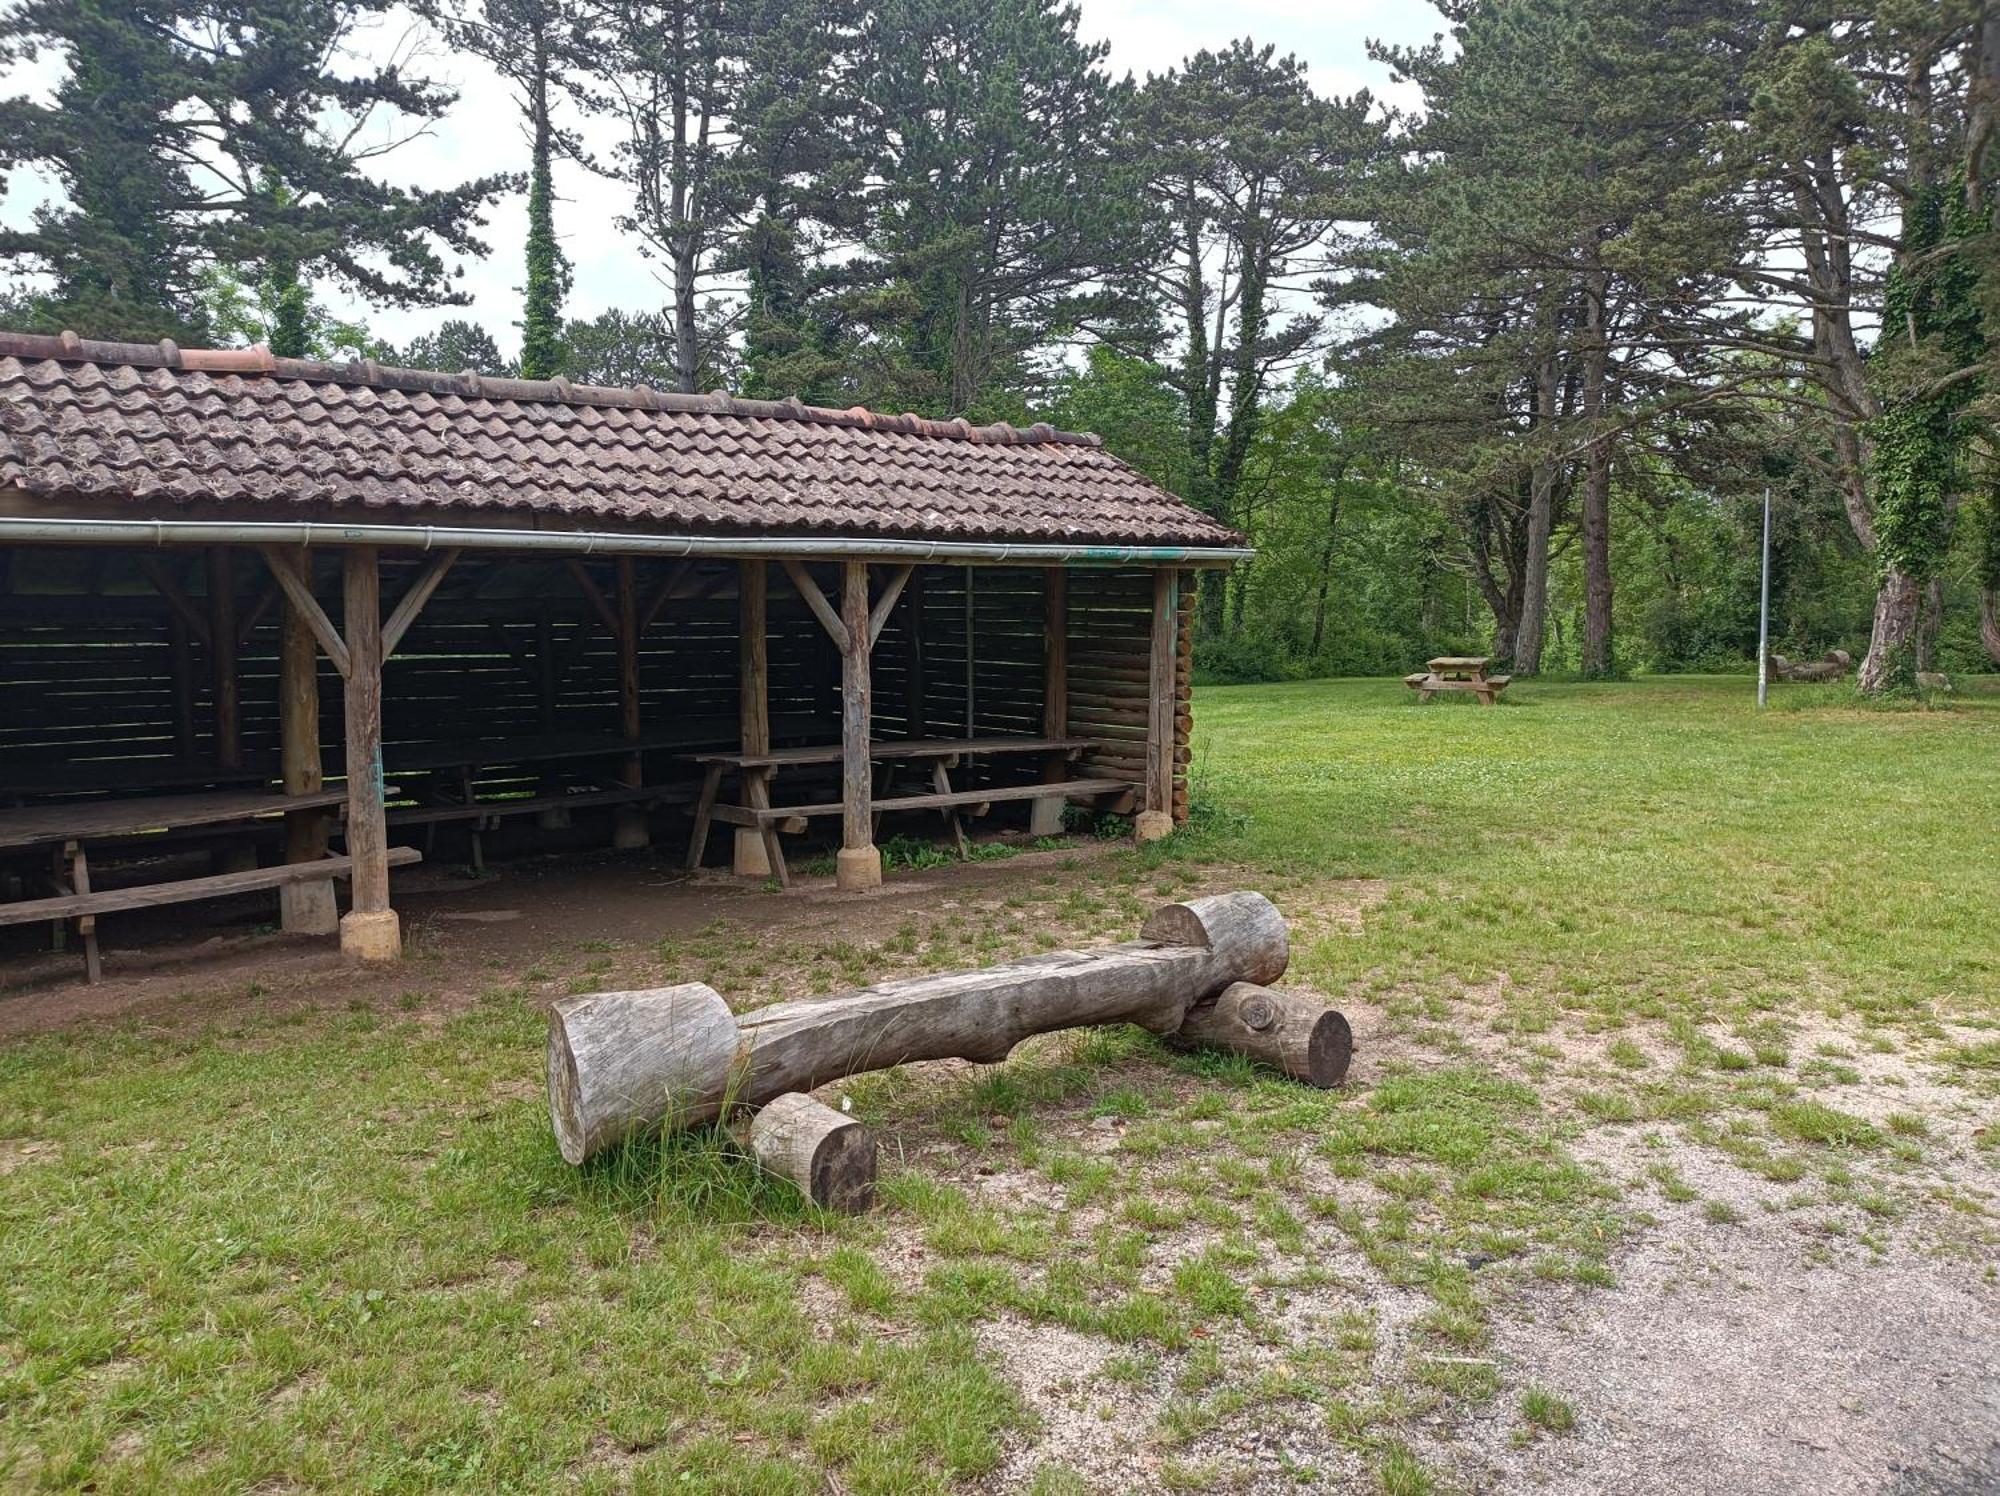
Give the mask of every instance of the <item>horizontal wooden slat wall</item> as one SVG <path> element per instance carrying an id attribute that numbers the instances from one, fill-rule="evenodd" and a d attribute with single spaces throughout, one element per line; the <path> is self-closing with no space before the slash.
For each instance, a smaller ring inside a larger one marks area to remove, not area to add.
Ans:
<path id="1" fill-rule="evenodd" d="M 155 589 L 146 568 L 162 566 L 197 611 L 208 607 L 200 555 L 22 547 L 0 557 L 0 795 L 9 775 L 87 763 L 123 763 L 140 779 L 148 764 L 216 756 L 210 656 Z M 397 772 L 398 749 L 559 733 L 616 733 L 618 724 L 617 645 L 563 561 L 467 555 L 453 570 L 385 668 L 385 766 L 409 790 L 414 776 Z M 880 738 L 1042 733 L 1045 573 L 1040 567 L 920 567 L 885 625 L 873 655 L 874 727 Z M 668 734 L 673 748 L 731 747 L 738 739 L 737 563 L 640 561 L 634 570 L 642 603 L 671 576 L 680 579 L 639 646 L 641 719 L 649 736 Z M 1074 569 L 1068 578 L 1070 731 L 1114 744 L 1085 758 L 1084 771 L 1143 782 L 1152 576 L 1145 569 Z M 773 563 L 769 599 L 770 716 L 774 745 L 832 742 L 839 732 L 838 651 L 781 570 Z M 253 766 L 278 760 L 277 661 L 282 607 L 272 605 L 270 576 L 252 551 L 236 552 L 237 616 L 257 619 L 238 646 L 243 752 Z M 1188 644 L 1195 586 L 1190 572 L 1183 588 L 1175 815 L 1186 812 Z M 342 736 L 339 677 L 321 661 L 322 722 L 328 768 L 337 769 Z M 961 770 L 962 784 L 1023 782 L 1039 775 L 1035 762 L 1002 757 Z M 385 558 L 385 609 L 417 575 L 423 559 Z M 338 559 L 315 557 L 315 592 L 338 618 Z M 615 592 L 614 564 L 594 559 L 585 569 L 606 598 Z M 828 597 L 837 597 L 838 567 L 812 568 Z M 665 752 L 653 758 L 649 778 L 680 771 Z"/>

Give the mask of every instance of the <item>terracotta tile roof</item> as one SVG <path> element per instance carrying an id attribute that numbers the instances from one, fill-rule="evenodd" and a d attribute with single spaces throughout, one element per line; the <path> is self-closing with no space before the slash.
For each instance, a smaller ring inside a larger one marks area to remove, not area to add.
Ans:
<path id="1" fill-rule="evenodd" d="M 108 518 L 133 505 L 242 508 L 244 518 L 288 518 L 302 506 L 367 511 L 370 519 L 447 515 L 449 523 L 518 522 L 526 511 L 569 525 L 712 535 L 756 534 L 1226 546 L 1242 541 L 1105 451 L 1096 436 L 816 408 L 800 404 L 586 386 L 274 358 L 265 350 L 199 350 L 0 333 L 0 485 L 45 500 L 104 507 Z"/>

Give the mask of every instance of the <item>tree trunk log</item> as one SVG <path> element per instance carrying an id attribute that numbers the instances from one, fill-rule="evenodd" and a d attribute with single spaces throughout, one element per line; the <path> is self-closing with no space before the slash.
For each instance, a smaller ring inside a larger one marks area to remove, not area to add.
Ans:
<path id="1" fill-rule="evenodd" d="M 720 997 L 703 984 L 572 997 L 551 1007 L 548 1058 L 552 1120 L 564 1157 L 574 1164 L 638 1131 L 708 1122 L 735 1105 L 756 1105 L 856 1074 L 919 1060 L 954 1058 L 996 1064 L 1026 1037 L 1063 1028 L 1129 1022 L 1163 1035 L 1178 1032 L 1188 1009 L 1237 982 L 1274 983 L 1289 964 L 1284 918 L 1262 895 L 1242 891 L 1163 907 L 1148 920 L 1140 940 L 1094 952 L 1055 951 L 976 971 L 901 979 L 836 997 L 774 1004 L 732 1019 Z"/>
<path id="2" fill-rule="evenodd" d="M 1337 1086 L 1345 1078 L 1353 1048 L 1351 1028 L 1343 1015 L 1320 1000 L 1240 981 L 1226 988 L 1213 1002 L 1190 1007 L 1175 1037 L 1183 1045 L 1230 1050 L 1272 1067 L 1295 1079 L 1323 1089 Z"/>
<path id="3" fill-rule="evenodd" d="M 1873 695 L 1897 685 L 1898 674 L 1914 674 L 1921 589 L 1918 581 L 1891 567 L 1886 573 L 1879 589 L 1869 650 L 1862 664 L 1857 684 L 1862 692 Z"/>
<path id="4" fill-rule="evenodd" d="M 618 1143 L 667 1123 L 687 1125 L 715 1117 L 741 1046 L 735 1019 L 720 995 L 702 983 L 689 983 L 658 989 L 607 992 L 563 1000 L 551 1008 L 548 1047 L 548 1085 L 554 1130 L 564 1159 L 574 1165 Z"/>
<path id="5" fill-rule="evenodd" d="M 860 1123 L 800 1092 L 780 1095 L 756 1114 L 749 1127 L 749 1145 L 762 1170 L 794 1182 L 815 1206 L 847 1214 L 862 1214 L 872 1205 L 877 1169 L 877 1145 L 870 1131 Z"/>

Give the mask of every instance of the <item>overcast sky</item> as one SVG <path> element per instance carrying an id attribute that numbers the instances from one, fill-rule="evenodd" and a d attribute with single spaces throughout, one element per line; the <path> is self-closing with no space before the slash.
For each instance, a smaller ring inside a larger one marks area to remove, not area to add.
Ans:
<path id="1" fill-rule="evenodd" d="M 1424 42 L 1443 28 L 1442 18 L 1423 0 L 1242 0 L 1220 7 L 1207 0 L 1081 0 L 1083 33 L 1110 42 L 1109 65 L 1115 74 L 1161 72 L 1200 48 L 1217 48 L 1244 34 L 1305 60 L 1313 86 L 1323 94 L 1348 94 L 1363 87 L 1394 97 L 1385 72 L 1366 55 L 1370 38 L 1404 44 Z M 526 169 L 526 145 L 515 108 L 499 78 L 475 59 L 432 52 L 423 69 L 457 85 L 461 102 L 427 137 L 414 140 L 377 163 L 382 176 L 411 185 L 444 186 L 486 173 Z M 625 200 L 619 186 L 570 167 L 558 171 L 558 231 L 576 272 L 568 313 L 586 318 L 610 307 L 659 308 L 666 297 L 652 267 L 612 225 Z M 517 195 L 495 205 L 485 236 L 492 252 L 488 260 L 464 264 L 461 286 L 471 298 L 470 308 L 409 312 L 377 309 L 331 297 L 341 311 L 360 315 L 379 335 L 399 344 L 454 315 L 482 321 L 509 354 L 516 350 L 525 203 Z M 386 21 L 354 39 L 365 55 L 387 56 L 409 38 L 407 21 Z M 21 223 L 42 195 L 31 182 L 17 180 L 8 191 L 3 217 Z M 46 87 L 55 75 L 52 58 L 13 79 L 17 86 Z M 593 145 L 611 143 L 592 130 Z"/>

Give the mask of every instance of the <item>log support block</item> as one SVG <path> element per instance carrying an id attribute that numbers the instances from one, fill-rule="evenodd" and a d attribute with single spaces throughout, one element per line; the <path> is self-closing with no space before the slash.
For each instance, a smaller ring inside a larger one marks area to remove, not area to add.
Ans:
<path id="1" fill-rule="evenodd" d="M 1213 1001 L 1191 1007 L 1174 1039 L 1185 1046 L 1221 1049 L 1247 1056 L 1301 1082 L 1324 1089 L 1340 1085 L 1348 1070 L 1353 1048 L 1351 1028 L 1343 1015 L 1320 1000 L 1248 982 L 1235 982 Z"/>
<path id="2" fill-rule="evenodd" d="M 863 891 L 879 887 L 883 880 L 881 855 L 878 848 L 871 844 L 858 847 L 843 847 L 838 851 L 836 859 L 836 887 L 842 891 Z"/>
<path id="3" fill-rule="evenodd" d="M 1168 811 L 1150 809 L 1139 813 L 1134 824 L 1135 840 L 1142 844 L 1163 839 L 1172 833 L 1174 826 L 1172 815 Z"/>
<path id="4" fill-rule="evenodd" d="M 748 827 L 740 827 L 735 830 L 732 871 L 736 877 L 768 878 L 773 872 L 764 844 L 764 835 L 759 829 Z"/>
<path id="5" fill-rule="evenodd" d="M 340 919 L 340 947 L 343 958 L 364 963 L 390 962 L 399 959 L 402 953 L 399 917 L 392 908 L 372 911 L 354 910 Z"/>
<path id="6" fill-rule="evenodd" d="M 805 1094 L 793 1092 L 779 1096 L 763 1108 L 749 1124 L 750 1147 L 763 1171 L 790 1180 L 816 1207 L 847 1214 L 863 1214 L 873 1202 L 877 1165 L 877 1145 L 870 1131 L 861 1124 Z"/>

